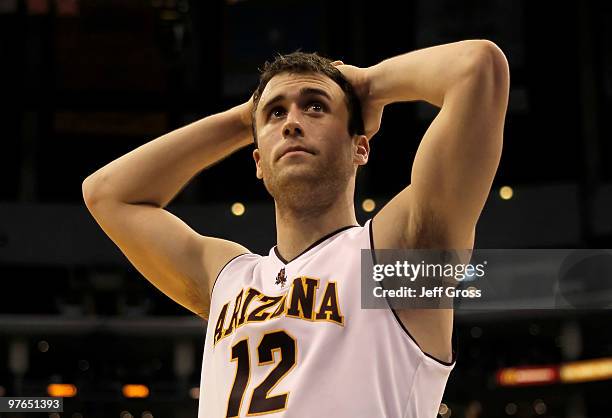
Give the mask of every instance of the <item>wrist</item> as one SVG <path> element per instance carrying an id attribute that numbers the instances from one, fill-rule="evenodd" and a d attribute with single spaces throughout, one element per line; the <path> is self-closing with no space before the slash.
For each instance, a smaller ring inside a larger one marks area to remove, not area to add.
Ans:
<path id="1" fill-rule="evenodd" d="M 235 128 L 234 134 L 236 139 L 242 144 L 245 145 L 253 142 L 250 111 L 250 106 L 248 102 L 233 107 L 224 112 L 225 116 Z"/>
<path id="2" fill-rule="evenodd" d="M 240 128 L 248 129 L 250 126 L 250 118 L 247 118 L 248 109 L 246 103 L 243 103 L 232 108 L 230 111 L 233 115 L 233 119 L 242 127 Z"/>
<path id="3" fill-rule="evenodd" d="M 392 103 L 392 100 L 385 96 L 382 86 L 383 77 L 381 75 L 379 64 L 365 68 L 364 75 L 367 98 L 368 102 L 374 105 L 386 106 L 388 104 Z"/>

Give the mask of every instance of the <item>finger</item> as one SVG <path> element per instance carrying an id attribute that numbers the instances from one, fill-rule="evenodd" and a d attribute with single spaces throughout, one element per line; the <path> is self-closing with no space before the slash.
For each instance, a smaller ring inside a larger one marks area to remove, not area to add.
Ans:
<path id="1" fill-rule="evenodd" d="M 334 66 L 343 65 L 345 64 L 341 61 L 339 60 L 335 60 L 337 61 L 333 61 L 331 64 Z"/>

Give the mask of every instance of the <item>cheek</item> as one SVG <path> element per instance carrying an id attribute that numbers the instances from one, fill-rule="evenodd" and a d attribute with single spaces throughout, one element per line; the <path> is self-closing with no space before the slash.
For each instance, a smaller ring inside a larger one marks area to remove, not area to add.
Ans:
<path id="1" fill-rule="evenodd" d="M 261 151 L 260 153 L 259 168 L 262 172 L 266 172 L 267 174 L 270 170 L 271 164 L 271 156 L 268 151 Z"/>

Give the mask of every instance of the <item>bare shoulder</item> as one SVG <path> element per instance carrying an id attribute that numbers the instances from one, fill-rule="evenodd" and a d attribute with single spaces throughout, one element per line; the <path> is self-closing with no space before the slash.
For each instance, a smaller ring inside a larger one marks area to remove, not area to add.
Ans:
<path id="1" fill-rule="evenodd" d="M 212 293 L 215 282 L 221 272 L 232 260 L 241 255 L 250 253 L 252 252 L 242 245 L 235 242 L 219 238 L 200 235 L 199 240 L 201 260 L 202 265 L 206 272 L 206 276 L 208 280 L 209 297 L 212 298 Z"/>

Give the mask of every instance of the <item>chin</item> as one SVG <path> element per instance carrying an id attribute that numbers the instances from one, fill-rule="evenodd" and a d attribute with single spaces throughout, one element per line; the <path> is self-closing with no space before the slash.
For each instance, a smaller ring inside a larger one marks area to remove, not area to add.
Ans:
<path id="1" fill-rule="evenodd" d="M 272 197 L 278 202 L 285 202 L 290 204 L 304 207 L 314 202 L 324 203 L 332 201 L 342 194 L 346 189 L 346 183 L 348 179 L 343 180 L 340 175 L 330 175 L 330 170 L 317 170 L 310 167 L 296 167 L 298 166 L 287 169 L 265 182 L 266 188 Z"/>

